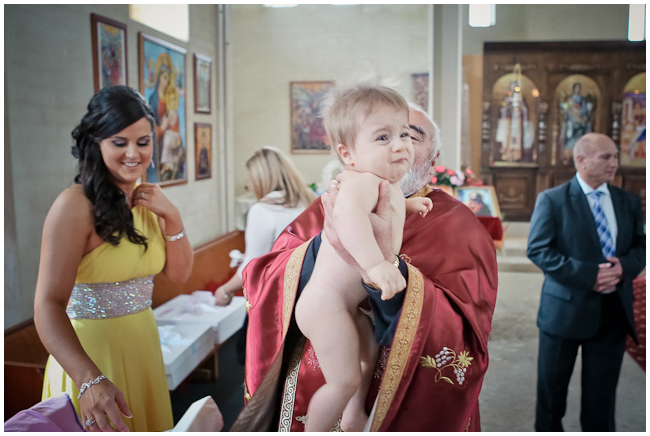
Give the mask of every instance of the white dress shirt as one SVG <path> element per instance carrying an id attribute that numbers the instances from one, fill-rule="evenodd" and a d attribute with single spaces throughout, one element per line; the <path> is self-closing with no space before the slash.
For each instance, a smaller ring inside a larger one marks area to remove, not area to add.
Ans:
<path id="1" fill-rule="evenodd" d="M 301 204 L 291 208 L 276 204 L 271 204 L 266 201 L 280 200 L 284 198 L 284 191 L 272 191 L 259 201 L 252 205 L 248 212 L 247 216 L 245 232 L 245 250 L 244 259 L 237 270 L 237 274 L 241 279 L 243 269 L 251 260 L 266 254 L 270 252 L 274 243 L 277 238 L 287 226 L 305 210 L 306 206 Z"/>
<path id="2" fill-rule="evenodd" d="M 608 228 L 615 246 L 616 246 L 617 236 L 617 223 L 611 196 L 606 183 L 601 184 L 598 188 L 594 189 L 589 186 L 577 173 L 576 175 L 577 179 L 588 200 L 590 208 L 592 208 L 593 204 L 596 200 L 589 195 L 592 191 L 599 191 L 603 193 L 600 197 L 600 204 L 608 223 Z"/>
<path id="3" fill-rule="evenodd" d="M 591 209 L 596 199 L 589 195 L 593 191 L 599 191 L 603 193 L 599 198 L 601 208 L 607 220 L 608 228 L 615 248 L 616 247 L 617 235 L 618 231 L 616 218 L 610 193 L 606 183 L 602 184 L 595 189 L 591 188 L 577 173 L 576 175 L 577 179 L 588 200 Z M 614 292 L 616 288 L 602 291 L 602 294 L 608 294 Z"/>

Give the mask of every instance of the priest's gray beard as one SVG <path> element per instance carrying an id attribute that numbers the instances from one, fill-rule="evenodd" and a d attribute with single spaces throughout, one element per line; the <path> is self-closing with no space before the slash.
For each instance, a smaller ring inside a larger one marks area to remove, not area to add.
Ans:
<path id="1" fill-rule="evenodd" d="M 407 197 L 417 192 L 429 181 L 430 177 L 429 171 L 431 167 L 431 161 L 426 161 L 419 165 L 414 163 L 410 170 L 405 175 L 400 181 L 400 185 L 405 197 Z"/>

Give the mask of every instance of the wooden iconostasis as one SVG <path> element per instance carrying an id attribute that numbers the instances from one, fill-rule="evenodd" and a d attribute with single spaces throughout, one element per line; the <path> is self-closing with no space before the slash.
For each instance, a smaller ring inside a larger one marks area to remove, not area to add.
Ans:
<path id="1" fill-rule="evenodd" d="M 645 117 L 646 67 L 645 42 L 607 41 L 559 42 L 484 43 L 481 137 L 481 174 L 487 184 L 494 185 L 501 210 L 506 220 L 530 220 L 538 192 L 568 181 L 575 173 L 572 151 L 578 138 L 589 131 L 607 134 L 616 142 L 620 152 L 619 168 L 614 184 L 640 195 L 645 212 L 645 168 L 646 162 Z"/>

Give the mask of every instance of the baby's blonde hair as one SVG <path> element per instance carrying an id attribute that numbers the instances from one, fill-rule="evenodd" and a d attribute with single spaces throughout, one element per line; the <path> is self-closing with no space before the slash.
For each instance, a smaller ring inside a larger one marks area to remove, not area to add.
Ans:
<path id="1" fill-rule="evenodd" d="M 287 207 L 294 207 L 301 203 L 306 207 L 315 199 L 315 193 L 308 187 L 290 161 L 281 151 L 274 147 L 266 146 L 258 150 L 247 160 L 246 167 L 249 171 L 250 181 L 255 196 L 259 200 L 272 191 L 283 190 L 285 194 L 284 199 L 275 201 L 271 200 L 264 200 Z"/>
<path id="2" fill-rule="evenodd" d="M 385 105 L 398 111 L 403 111 L 408 119 L 409 110 L 406 100 L 395 90 L 383 84 L 377 79 L 369 79 L 348 84 L 337 82 L 329 91 L 324 101 L 323 118 L 325 127 L 330 143 L 334 149 L 340 143 L 350 147 L 354 147 L 354 140 L 358 131 L 357 121 L 360 116 L 365 117 L 379 105 Z"/>

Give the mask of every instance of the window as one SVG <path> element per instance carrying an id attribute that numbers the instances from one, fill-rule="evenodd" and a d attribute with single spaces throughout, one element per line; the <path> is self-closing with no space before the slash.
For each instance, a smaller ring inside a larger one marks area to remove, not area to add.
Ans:
<path id="1" fill-rule="evenodd" d="M 495 25 L 496 11 L 495 4 L 469 4 L 469 25 L 472 27 L 490 27 Z"/>
<path id="2" fill-rule="evenodd" d="M 631 41 L 641 41 L 645 40 L 645 4 L 630 4 L 629 9 L 628 34 L 628 39 Z"/>
<path id="3" fill-rule="evenodd" d="M 189 5 L 157 4 L 129 4 L 130 18 L 182 41 L 189 42 Z"/>

